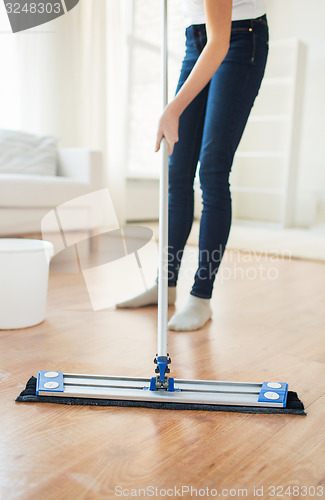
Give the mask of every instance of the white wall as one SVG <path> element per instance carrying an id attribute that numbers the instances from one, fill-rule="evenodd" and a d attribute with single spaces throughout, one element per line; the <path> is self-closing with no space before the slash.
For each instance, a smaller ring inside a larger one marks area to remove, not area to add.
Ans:
<path id="1" fill-rule="evenodd" d="M 305 93 L 303 109 L 303 121 L 302 125 L 298 185 L 296 216 L 298 220 L 302 216 L 301 212 L 310 210 L 312 202 L 311 197 L 316 197 L 318 204 L 318 217 L 322 216 L 319 212 L 323 212 L 325 218 L 325 149 L 324 145 L 325 139 L 325 99 L 324 95 L 325 83 L 325 32 L 324 28 L 325 10 L 325 0 L 314 0 L 307 2 L 303 0 L 265 0 L 267 9 L 270 33 L 270 39 L 274 40 L 294 37 L 298 38 L 306 44 L 308 48 L 305 84 Z"/>
<path id="2" fill-rule="evenodd" d="M 265 0 L 270 30 L 270 40 L 279 40 L 297 38 L 307 45 L 307 59 L 303 108 L 303 117 L 301 127 L 301 141 L 299 153 L 297 194 L 296 198 L 295 221 L 298 226 L 310 226 L 316 221 L 315 205 L 319 215 L 322 210 L 325 221 L 325 148 L 323 148 L 323 142 L 325 138 L 325 127 L 324 123 L 325 109 L 324 89 L 325 85 L 325 36 L 323 26 L 323 21 L 325 17 L 325 0 L 313 0 L 309 2 L 302 0 Z M 135 184 L 128 180 L 128 190 L 139 189 L 139 180 Z M 244 204 L 240 204 L 239 218 L 245 217 Z M 198 195 L 196 206 L 196 216 L 200 213 L 200 200 Z M 134 212 L 128 204 L 127 217 L 132 218 Z M 257 198 L 246 198 L 254 205 Z M 267 197 L 264 204 L 268 205 L 271 199 Z M 170 48 L 175 50 L 175 44 L 170 43 Z M 274 176 L 278 175 L 274 170 Z"/>

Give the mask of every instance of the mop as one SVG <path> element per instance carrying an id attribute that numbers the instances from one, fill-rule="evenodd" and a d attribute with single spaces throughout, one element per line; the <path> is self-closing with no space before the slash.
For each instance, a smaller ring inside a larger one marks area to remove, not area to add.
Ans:
<path id="1" fill-rule="evenodd" d="M 16 402 L 43 402 L 76 405 L 120 406 L 166 409 L 222 411 L 252 413 L 287 413 L 305 415 L 303 403 L 299 399 L 296 393 L 288 390 L 287 382 L 267 381 L 263 383 L 175 379 L 169 376 L 171 360 L 168 353 L 167 343 L 168 337 L 168 257 L 164 250 L 168 241 L 168 147 L 165 139 L 163 139 L 160 185 L 159 228 L 159 261 L 157 353 L 155 359 L 155 376 L 148 378 L 139 378 L 66 373 L 42 370 L 28 381 L 25 390 L 17 397 Z M 162 46 L 163 110 L 167 104 L 167 71 L 168 67 L 167 48 L 167 0 L 162 0 L 163 14 Z"/>

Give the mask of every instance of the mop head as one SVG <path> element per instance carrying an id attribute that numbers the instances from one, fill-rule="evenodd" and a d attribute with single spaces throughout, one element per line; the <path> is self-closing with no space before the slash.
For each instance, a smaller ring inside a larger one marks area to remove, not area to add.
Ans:
<path id="1" fill-rule="evenodd" d="M 73 405 L 108 406 L 131 407 L 151 408 L 155 409 L 176 410 L 188 410 L 219 411 L 230 412 L 249 413 L 285 414 L 306 415 L 303 404 L 298 397 L 297 393 L 290 391 L 288 393 L 286 408 L 268 407 L 259 407 L 241 406 L 188 403 L 132 401 L 121 400 L 81 398 L 67 397 L 66 398 L 51 396 L 36 396 L 36 377 L 31 377 L 28 381 L 25 388 L 17 398 L 15 402 L 49 403 Z"/>

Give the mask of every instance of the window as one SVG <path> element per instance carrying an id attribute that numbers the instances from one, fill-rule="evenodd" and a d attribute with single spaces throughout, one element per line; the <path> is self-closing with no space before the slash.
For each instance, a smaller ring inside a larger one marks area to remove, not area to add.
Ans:
<path id="1" fill-rule="evenodd" d="M 128 104 L 128 133 L 126 137 L 128 154 L 128 176 L 151 177 L 159 177 L 160 158 L 154 151 L 157 126 L 162 107 L 161 88 L 161 57 L 160 53 L 162 26 L 162 1 L 142 0 L 131 0 L 130 5 L 132 9 L 132 25 L 129 40 L 129 81 Z M 175 92 L 185 45 L 185 30 L 183 24 L 181 0 L 175 0 L 168 3 L 168 35 L 169 57 L 169 99 Z"/>

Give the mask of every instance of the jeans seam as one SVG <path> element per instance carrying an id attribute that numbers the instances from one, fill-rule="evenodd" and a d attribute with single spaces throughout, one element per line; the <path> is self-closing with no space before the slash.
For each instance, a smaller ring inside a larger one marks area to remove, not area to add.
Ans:
<path id="1" fill-rule="evenodd" d="M 188 218 L 186 222 L 186 228 L 190 227 L 190 226 L 193 222 L 193 210 L 190 214 L 190 200 L 187 200 L 187 204 L 186 211 L 187 209 Z M 194 140 L 193 143 L 191 151 L 190 159 L 190 163 L 191 165 L 194 161 L 194 156 L 195 152 L 196 140 Z M 201 109 L 201 114 L 198 121 L 197 120 L 197 125 L 194 136 L 196 138 L 198 134 L 200 123 L 202 116 L 202 111 Z M 192 174 L 190 168 L 186 179 L 186 183 L 188 186 L 190 179 L 191 181 L 190 177 Z M 181 263 L 178 267 L 177 274 L 178 274 L 180 267 Z M 195 170 L 195 172 L 197 167 L 196 165 Z M 186 240 L 184 244 L 185 246 L 186 242 Z M 193 186 L 192 184 L 192 188 L 193 190 Z M 187 238 L 189 235 L 188 233 Z"/>
<path id="2" fill-rule="evenodd" d="M 252 33 L 253 41 L 253 47 L 251 61 L 253 63 L 255 62 L 256 50 L 256 36 L 254 32 Z"/>
<path id="3" fill-rule="evenodd" d="M 204 112 L 205 115 L 206 105 L 204 109 L 204 110 L 201 109 L 201 113 L 198 120 L 197 121 L 197 125 L 194 136 L 195 138 L 197 137 L 201 121 L 203 115 L 203 110 Z M 194 157 L 196 146 L 197 141 L 195 140 L 194 139 L 192 146 L 192 148 L 190 158 L 190 163 L 191 165 L 194 161 Z M 192 176 L 192 171 L 191 173 L 190 169 L 186 180 L 188 181 L 190 180 L 189 178 L 191 174 Z M 192 221 L 189 220 L 187 225 Z M 195 171 L 196 171 L 197 165 L 196 163 Z M 202 139 L 201 142 L 202 144 Z"/>
<path id="4" fill-rule="evenodd" d="M 193 210 L 190 215 L 190 202 L 188 199 L 186 202 L 186 210 L 188 214 L 186 222 L 186 228 L 192 224 L 193 220 Z M 205 115 L 206 106 L 201 108 L 201 112 L 197 121 L 197 125 L 195 130 L 194 137 L 196 139 L 198 134 L 199 129 L 203 113 Z M 191 151 L 189 156 L 190 158 L 189 162 L 190 166 L 194 161 L 194 158 L 197 142 L 198 141 L 193 139 Z M 188 174 L 185 180 L 187 186 L 189 183 L 192 172 L 189 168 Z M 176 281 L 177 283 L 179 271 L 181 263 L 178 266 L 178 262 L 176 262 L 176 267 L 175 271 L 177 274 Z M 184 84 L 188 77 L 185 80 L 182 85 Z M 184 245 L 185 247 L 186 242 L 185 240 Z M 179 91 L 181 87 L 177 90 Z M 197 167 L 196 164 L 195 171 Z M 188 233 L 187 239 L 189 235 Z M 193 189 L 193 183 L 192 186 Z"/>
<path id="5" fill-rule="evenodd" d="M 253 19 L 253 22 L 257 24 L 264 24 L 262 25 L 267 26 L 267 20 L 263 17 L 265 16 L 261 16 L 261 17 Z"/>
<path id="6" fill-rule="evenodd" d="M 211 295 L 203 294 L 192 293 L 194 292 L 192 291 L 191 290 L 190 295 L 200 298 L 206 299 L 210 299 L 211 297 Z"/>
<path id="7" fill-rule="evenodd" d="M 234 32 L 246 32 L 246 33 L 250 31 L 250 28 L 246 27 L 240 27 L 236 28 L 232 28 L 231 30 L 232 34 Z"/>

